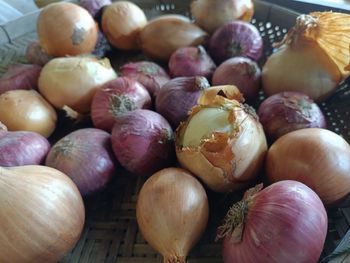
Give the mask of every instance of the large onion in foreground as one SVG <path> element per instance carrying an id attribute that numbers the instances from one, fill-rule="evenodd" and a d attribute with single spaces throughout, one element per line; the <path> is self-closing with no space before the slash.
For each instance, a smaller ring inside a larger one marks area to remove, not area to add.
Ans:
<path id="1" fill-rule="evenodd" d="M 253 109 L 234 100 L 229 100 L 217 95 L 212 101 L 207 101 L 207 103 L 193 107 L 188 119 L 180 125 L 176 132 L 176 152 L 179 163 L 200 178 L 210 189 L 220 192 L 227 192 L 237 190 L 242 188 L 256 178 L 257 174 L 263 163 L 264 157 L 267 150 L 267 143 L 263 129 L 257 118 Z"/>

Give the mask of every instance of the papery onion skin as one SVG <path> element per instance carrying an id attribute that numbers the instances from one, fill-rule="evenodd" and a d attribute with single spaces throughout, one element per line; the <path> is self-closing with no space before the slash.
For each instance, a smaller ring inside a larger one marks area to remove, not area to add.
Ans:
<path id="1" fill-rule="evenodd" d="M 245 99 L 249 102 L 253 102 L 258 98 L 259 92 L 261 88 L 261 71 L 257 63 L 249 58 L 243 57 L 234 57 L 227 60 L 220 64 L 214 72 L 212 80 L 212 85 L 228 85 L 228 84 L 237 86 L 243 95 Z"/>
<path id="2" fill-rule="evenodd" d="M 56 127 L 57 119 L 57 114 L 53 107 L 35 90 L 10 90 L 0 95 L 0 121 L 5 124 L 9 131 L 20 131 L 20 130 L 37 132 L 47 138 L 52 134 Z"/>
<path id="3" fill-rule="evenodd" d="M 143 108 L 146 109 L 150 109 L 152 105 L 151 102 L 151 98 L 145 87 L 135 80 L 127 77 L 120 77 L 104 84 L 101 88 L 97 90 L 92 100 L 91 107 L 91 117 L 94 127 L 111 132 L 116 118 L 120 115 L 124 114 L 125 112 Z"/>
<path id="4" fill-rule="evenodd" d="M 179 77 L 202 76 L 210 80 L 216 67 L 215 63 L 207 53 L 203 46 L 198 46 L 196 47 L 183 47 L 176 50 L 171 56 L 168 63 L 169 70 L 170 74 L 173 78 Z"/>
<path id="5" fill-rule="evenodd" d="M 258 61 L 262 55 L 263 47 L 263 41 L 261 36 L 258 30 L 255 26 L 250 23 L 242 21 L 233 21 L 227 23 L 220 27 L 211 35 L 208 48 L 210 56 L 213 58 L 217 65 L 221 64 L 224 61 L 232 57 L 241 56 L 247 57 L 255 61 Z"/>
<path id="6" fill-rule="evenodd" d="M 153 248 L 163 255 L 164 259 L 164 263 L 171 263 L 176 262 L 181 263 L 185 263 L 187 255 L 200 238 L 204 232 L 208 221 L 209 211 L 208 199 L 205 190 L 198 180 L 187 171 L 179 168 L 170 167 L 162 170 L 152 175 L 143 185 L 138 196 L 136 207 L 136 216 L 139 227 L 143 236 Z"/>
<path id="7" fill-rule="evenodd" d="M 37 89 L 38 80 L 42 67 L 37 65 L 23 64 L 18 63 L 10 65 L 5 74 L 1 76 L 0 81 L 0 94 L 10 90 L 23 89 L 27 90 L 32 89 Z"/>
<path id="8" fill-rule="evenodd" d="M 84 197 L 104 189 L 107 184 L 115 174 L 117 165 L 111 146 L 111 138 L 110 134 L 102 130 L 94 128 L 83 128 L 72 132 L 63 137 L 52 146 L 45 160 L 45 165 L 51 167 L 55 168 L 66 174 L 72 179 L 77 186 L 80 192 Z"/>
<path id="9" fill-rule="evenodd" d="M 80 194 L 74 183 L 64 174 L 55 169 L 43 166 L 33 165 L 28 165 L 8 168 L 0 167 L 0 208 L 2 212 L 0 214 L 0 262 L 19 262 L 23 263 L 42 262 L 58 262 L 72 250 L 78 241 L 83 229 L 85 217 L 84 203 Z"/>
<path id="10" fill-rule="evenodd" d="M 263 166 L 264 159 L 267 151 L 267 143 L 262 126 L 258 120 L 253 109 L 234 100 L 229 100 L 219 96 L 205 105 L 198 105 L 193 108 L 186 121 L 180 124 L 176 132 L 175 140 L 176 146 L 176 154 L 180 165 L 194 174 L 212 190 L 218 192 L 229 192 L 238 190 L 243 188 L 256 179 L 258 172 Z"/>
<path id="11" fill-rule="evenodd" d="M 219 0 L 215 1 L 207 0 L 195 0 L 191 2 L 190 8 L 191 14 L 197 24 L 202 28 L 209 33 L 213 33 L 219 27 L 228 22 L 235 20 L 241 20 L 249 22 L 254 14 L 254 3 L 250 0 Z"/>
<path id="12" fill-rule="evenodd" d="M 12 132 L 4 131 L 0 130 L 0 166 L 7 167 L 19 166 L 26 165 L 38 165 L 43 163 L 47 154 L 51 147 L 49 141 L 43 136 L 38 133 L 34 132 L 26 131 L 16 131 Z"/>
<path id="13" fill-rule="evenodd" d="M 92 16 L 88 12 L 88 11 L 76 4 L 65 2 L 60 2 L 58 3 L 53 3 L 43 8 L 40 13 L 37 22 L 37 30 L 39 43 L 45 53 L 54 56 L 60 57 L 69 55 L 72 56 L 91 53 L 95 46 L 97 41 L 98 27 Z"/>
<path id="14" fill-rule="evenodd" d="M 327 207 L 331 207 L 342 201 L 350 192 L 350 145 L 339 135 L 327 129 L 315 128 L 307 128 L 298 130 L 285 134 L 274 142 L 269 149 L 266 158 L 266 174 L 267 178 L 270 182 L 274 182 L 282 180 L 295 180 L 304 183 L 316 192 Z"/>
<path id="15" fill-rule="evenodd" d="M 63 58 L 55 58 L 45 65 L 42 70 L 39 78 L 38 87 L 41 94 L 57 109 L 62 109 L 65 105 L 82 114 L 90 112 L 91 102 L 96 91 L 105 83 L 118 77 L 107 58 L 100 60 L 93 57 L 65 57 Z"/>
<path id="16" fill-rule="evenodd" d="M 304 93 L 296 92 L 281 92 L 266 98 L 260 105 L 258 109 L 258 113 L 259 119 L 263 126 L 266 134 L 272 142 L 278 138 L 287 133 L 298 129 L 309 128 L 326 128 L 326 120 L 324 115 L 319 106 Z"/>
<path id="17" fill-rule="evenodd" d="M 140 32 L 147 24 L 147 18 L 143 10 L 137 5 L 129 1 L 117 1 L 107 6 L 103 11 L 101 24 L 102 30 L 106 36 L 109 41 L 111 45 L 119 49 L 126 50 L 139 50 L 139 44 L 138 40 Z"/>
<path id="18" fill-rule="evenodd" d="M 155 101 L 155 105 L 156 111 L 168 120 L 171 125 L 173 129 L 176 129 L 180 123 L 186 119 L 188 113 L 193 106 L 197 104 L 199 98 L 202 90 L 208 89 L 210 85 L 208 81 L 205 77 L 196 77 L 182 77 L 174 78 L 169 81 L 162 87 L 157 94 Z"/>
<path id="19" fill-rule="evenodd" d="M 154 62 L 150 61 L 137 61 L 135 62 L 130 62 L 125 64 L 121 66 L 119 71 L 121 76 L 129 77 L 134 79 L 141 83 L 148 91 L 153 99 L 157 93 L 161 89 L 164 84 L 170 80 L 170 77 L 163 67 Z"/>
<path id="20" fill-rule="evenodd" d="M 173 131 L 166 119 L 159 114 L 150 110 L 140 109 L 134 111 L 128 112 L 116 118 L 116 121 L 112 130 L 111 137 L 113 151 L 120 164 L 127 170 L 139 176 L 149 176 L 153 173 L 161 169 L 169 166 L 173 164 L 175 160 L 175 155 Z"/>
<path id="21" fill-rule="evenodd" d="M 255 263 L 281 263 L 279 262 L 292 263 L 296 262 L 305 263 L 317 263 L 322 252 L 327 232 L 327 213 L 320 199 L 315 192 L 305 185 L 297 181 L 286 180 L 271 185 L 252 196 L 250 199 L 246 200 L 246 206 L 242 238 L 236 240 L 233 233 L 227 233 L 223 241 L 222 246 L 223 261 L 226 263 L 236 262 Z"/>

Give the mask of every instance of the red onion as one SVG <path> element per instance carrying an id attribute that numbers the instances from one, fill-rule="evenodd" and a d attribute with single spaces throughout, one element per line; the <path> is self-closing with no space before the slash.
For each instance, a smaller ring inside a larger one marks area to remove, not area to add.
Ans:
<path id="1" fill-rule="evenodd" d="M 265 99 L 261 104 L 258 110 L 259 119 L 263 126 L 267 136 L 273 141 L 285 134 L 292 131 L 305 128 L 326 128 L 326 122 L 325 117 L 321 110 L 316 103 L 305 94 L 300 92 L 281 92 Z"/>
<path id="2" fill-rule="evenodd" d="M 237 86 L 242 93 L 245 99 L 250 102 L 258 98 L 258 94 L 261 86 L 261 71 L 257 63 L 249 58 L 243 57 L 235 57 L 227 60 L 222 63 L 215 71 L 212 80 L 212 85 L 222 85 L 229 84 Z"/>
<path id="3" fill-rule="evenodd" d="M 189 111 L 193 106 L 197 104 L 201 91 L 209 87 L 209 83 L 205 77 L 196 76 L 198 77 L 181 77 L 175 78 L 166 83 L 159 91 L 157 94 L 155 102 L 156 110 L 159 113 L 168 120 L 171 125 L 173 129 L 176 129 L 180 122 L 185 120 Z"/>
<path id="4" fill-rule="evenodd" d="M 0 131 L 0 166 L 11 167 L 15 166 L 30 165 L 38 165 L 42 163 L 50 149 L 50 144 L 46 138 L 40 134 L 35 132 L 27 131 Z"/>
<path id="5" fill-rule="evenodd" d="M 209 41 L 209 53 L 216 63 L 219 64 L 228 59 L 232 57 L 238 56 L 242 56 L 251 58 L 252 60 L 257 61 L 261 57 L 263 49 L 263 41 L 261 36 L 259 32 L 255 26 L 247 22 L 241 21 L 233 21 L 228 23 L 227 23 L 220 27 L 214 32 Z"/>
<path id="6" fill-rule="evenodd" d="M 147 176 L 163 168 L 168 167 L 172 164 L 175 158 L 175 151 L 173 137 L 173 131 L 169 123 L 159 114 L 153 111 L 140 109 L 130 112 L 118 117 L 112 131 L 112 147 L 116 157 L 122 166 L 127 170 L 138 175 L 142 175 Z"/>
<path id="7" fill-rule="evenodd" d="M 144 108 L 151 108 L 151 97 L 145 88 L 138 81 L 125 77 L 120 77 L 104 84 L 101 88 L 97 90 L 92 100 L 91 109 L 91 117 L 94 127 L 108 131 L 111 131 L 116 117 L 128 111 Z"/>
<path id="8" fill-rule="evenodd" d="M 35 64 L 40 66 L 44 66 L 47 62 L 54 58 L 54 57 L 45 53 L 40 46 L 38 41 L 34 41 L 30 43 L 29 43 L 26 49 L 26 53 L 25 54 L 27 61 L 31 64 Z"/>
<path id="9" fill-rule="evenodd" d="M 107 39 L 104 34 L 100 31 L 99 30 L 98 35 L 97 42 L 95 47 L 93 51 L 92 50 L 92 55 L 93 55 L 98 58 L 102 58 L 101 59 L 105 57 L 107 52 L 111 50 L 111 46 L 109 44 Z"/>
<path id="10" fill-rule="evenodd" d="M 137 62 L 132 62 L 125 64 L 120 68 L 120 72 L 121 76 L 129 77 L 134 79 L 141 83 L 148 91 L 153 98 L 164 84 L 170 80 L 170 78 L 166 71 L 159 65 L 153 62 L 149 61 L 139 61 Z"/>
<path id="11" fill-rule="evenodd" d="M 252 263 L 316 263 L 322 252 L 327 232 L 327 214 L 322 202 L 315 192 L 305 185 L 296 181 L 286 180 L 271 185 L 259 192 L 263 185 L 260 185 L 247 191 L 243 200 L 233 205 L 228 212 L 223 225 L 218 230 L 218 237 L 224 237 L 222 248 L 223 259 L 225 263 L 237 262 Z"/>
<path id="12" fill-rule="evenodd" d="M 112 1 L 110 0 L 80 0 L 80 5 L 84 8 L 94 17 L 96 16 L 101 9 L 102 8 L 112 3 Z"/>
<path id="13" fill-rule="evenodd" d="M 205 77 L 209 79 L 212 77 L 213 73 L 216 68 L 216 65 L 203 47 L 204 46 L 198 46 L 196 47 L 183 47 L 176 50 L 171 56 L 168 64 L 170 73 L 172 77 L 180 77 L 201 76 Z"/>
<path id="14" fill-rule="evenodd" d="M 94 128 L 82 128 L 68 134 L 55 143 L 50 150 L 47 156 L 45 163 L 46 166 L 53 167 L 69 176 L 77 186 L 82 195 L 86 195 L 102 189 L 110 181 L 116 170 L 116 161 L 111 146 L 111 138 L 110 134 L 102 130 Z"/>
<path id="15" fill-rule="evenodd" d="M 38 80 L 42 67 L 38 65 L 30 64 L 12 64 L 7 70 L 0 80 L 0 94 L 10 90 L 21 89 L 29 90 L 30 89 L 37 89 Z"/>

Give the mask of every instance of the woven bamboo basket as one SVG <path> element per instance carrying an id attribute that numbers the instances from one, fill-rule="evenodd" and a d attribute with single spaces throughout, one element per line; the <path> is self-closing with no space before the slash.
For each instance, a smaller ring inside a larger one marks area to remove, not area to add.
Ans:
<path id="1" fill-rule="evenodd" d="M 105 190 L 85 199 L 86 213 L 86 223 L 80 239 L 73 250 L 59 262 L 64 263 L 72 262 L 91 263 L 103 262 L 108 263 L 116 262 L 121 263 L 150 263 L 163 262 L 162 256 L 153 250 L 143 238 L 138 229 L 135 214 L 135 205 L 138 193 L 145 179 L 129 176 L 125 171 L 120 171 L 120 175 L 116 176 Z M 17 62 L 26 63 L 24 52 L 29 42 L 36 39 L 35 24 L 38 12 L 34 12 L 0 27 L 0 75 L 4 73 L 10 64 Z M 264 40 L 265 47 L 264 56 L 260 62 L 261 66 L 272 51 L 271 44 L 281 39 L 290 27 L 294 25 L 298 13 L 267 2 L 255 1 L 255 14 L 252 22 L 259 30 Z M 209 263 L 222 262 L 220 243 L 214 242 L 216 228 L 221 223 L 224 213 L 233 202 L 235 198 L 209 193 L 211 213 L 206 231 L 199 243 L 192 249 L 188 258 L 188 263 Z M 350 245 L 350 209 L 346 203 L 342 206 L 328 211 L 329 219 L 328 234 L 320 262 L 350 262 L 350 257 L 348 253 Z M 320 105 L 326 116 L 330 130 L 338 132 L 350 143 L 350 94 L 349 81 L 344 81 L 333 96 Z M 176 13 L 189 15 L 189 0 L 134 0 L 145 12 L 148 18 L 167 13 Z M 57 138 L 75 129 L 80 128 L 79 124 L 70 123 L 61 116 L 57 128 L 57 132 L 52 136 Z M 111 51 L 110 56 L 114 67 L 126 60 L 138 59 L 138 56 L 129 58 L 129 54 L 116 54 Z M 265 96 L 261 94 L 261 100 Z"/>

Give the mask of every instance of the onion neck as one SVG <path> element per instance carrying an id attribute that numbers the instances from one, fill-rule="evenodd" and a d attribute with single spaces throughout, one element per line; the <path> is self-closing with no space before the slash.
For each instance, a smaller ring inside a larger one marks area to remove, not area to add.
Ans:
<path id="1" fill-rule="evenodd" d="M 186 256 L 169 255 L 168 256 L 164 256 L 164 261 L 162 262 L 167 263 L 186 263 Z"/>

